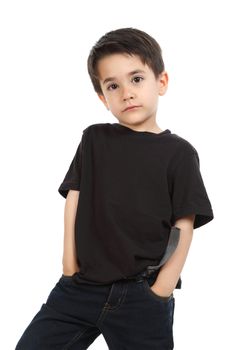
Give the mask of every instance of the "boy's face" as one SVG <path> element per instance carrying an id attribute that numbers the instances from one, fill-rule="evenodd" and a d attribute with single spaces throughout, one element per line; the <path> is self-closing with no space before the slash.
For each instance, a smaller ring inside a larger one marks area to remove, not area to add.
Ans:
<path id="1" fill-rule="evenodd" d="M 101 100 L 105 105 L 119 121 L 129 125 L 136 124 L 141 124 L 147 121 L 148 119 L 155 122 L 157 108 L 159 95 L 164 95 L 166 91 L 168 83 L 168 76 L 166 72 L 162 72 L 157 80 L 154 74 L 150 67 L 143 64 L 138 55 L 134 55 L 132 56 L 124 54 L 111 54 L 99 60 L 98 65 L 99 80 L 102 89 L 103 95 L 98 95 Z M 130 106 L 139 106 L 136 108 L 125 110 Z"/>

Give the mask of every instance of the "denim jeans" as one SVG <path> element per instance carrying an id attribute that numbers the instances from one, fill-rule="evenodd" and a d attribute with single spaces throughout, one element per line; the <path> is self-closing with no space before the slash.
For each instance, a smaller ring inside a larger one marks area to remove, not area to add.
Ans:
<path id="1" fill-rule="evenodd" d="M 155 271 L 150 275 L 145 277 L 138 275 L 133 279 L 128 279 L 116 281 L 110 284 L 102 285 L 77 284 L 71 276 L 61 276 L 55 286 L 51 291 L 46 301 L 27 327 L 16 345 L 16 350 L 80 350 L 87 349 L 101 333 L 102 334 L 110 350 L 170 350 L 174 348 L 173 335 L 173 324 L 175 301 L 174 294 L 164 297 L 154 293 L 150 287 L 155 281 L 159 271 Z"/>

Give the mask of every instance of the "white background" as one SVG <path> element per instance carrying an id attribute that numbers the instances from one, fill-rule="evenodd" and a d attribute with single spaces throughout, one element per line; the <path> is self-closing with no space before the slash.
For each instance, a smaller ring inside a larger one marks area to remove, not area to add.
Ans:
<path id="1" fill-rule="evenodd" d="M 114 116 L 106 110 L 94 92 L 87 72 L 86 63 L 90 49 L 100 37 L 108 31 L 123 27 L 134 27 L 145 31 L 154 37 L 160 44 L 170 81 L 166 95 L 160 98 L 157 122 L 162 129 L 168 128 L 173 132 L 190 141 L 199 153 L 201 171 L 215 216 L 212 222 L 195 230 L 190 252 L 182 273 L 183 289 L 174 291 L 176 302 L 174 320 L 175 350 L 247 349 L 247 229 L 246 225 L 247 211 L 247 128 L 246 124 L 247 108 L 248 55 L 247 50 L 247 13 L 245 1 L 128 1 L 53 1 L 0 1 L 0 37 L 1 155 L 1 252 L 0 256 L 1 276 L 1 349 L 13 350 L 22 333 L 48 295 L 62 273 L 63 213 L 65 200 L 57 191 L 68 168 L 81 137 L 82 130 L 90 124 L 104 122 L 117 122 Z M 89 349 L 108 349 L 101 334 Z"/>

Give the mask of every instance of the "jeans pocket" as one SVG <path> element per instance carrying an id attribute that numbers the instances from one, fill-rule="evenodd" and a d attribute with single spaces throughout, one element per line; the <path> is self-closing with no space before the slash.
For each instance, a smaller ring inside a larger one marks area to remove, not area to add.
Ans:
<path id="1" fill-rule="evenodd" d="M 167 303 L 172 300 L 174 299 L 173 293 L 169 296 L 162 296 L 155 293 L 151 288 L 147 279 L 144 279 L 144 283 L 143 284 L 145 292 L 152 298 L 155 300 L 159 301 L 163 301 L 163 302 Z"/>
<path id="2" fill-rule="evenodd" d="M 72 275 L 66 275 L 62 274 L 59 281 L 62 283 L 67 284 L 74 284 L 74 274 Z"/>

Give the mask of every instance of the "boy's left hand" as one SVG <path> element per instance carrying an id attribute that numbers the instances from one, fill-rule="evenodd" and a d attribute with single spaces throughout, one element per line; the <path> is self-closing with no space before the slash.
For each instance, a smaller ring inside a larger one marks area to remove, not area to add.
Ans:
<path id="1" fill-rule="evenodd" d="M 154 283 L 151 287 L 150 285 L 150 287 L 154 293 L 160 296 L 165 297 L 169 297 L 173 292 L 173 290 L 169 290 L 164 288 L 161 288 Z"/>

